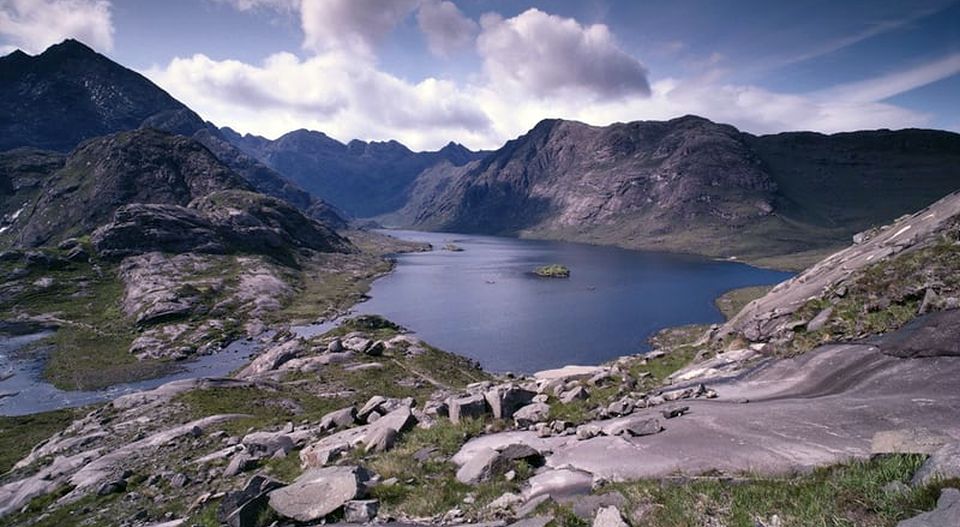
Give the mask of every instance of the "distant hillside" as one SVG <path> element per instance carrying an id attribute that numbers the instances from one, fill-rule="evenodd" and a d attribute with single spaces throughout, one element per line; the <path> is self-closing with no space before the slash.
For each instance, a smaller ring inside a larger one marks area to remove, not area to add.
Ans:
<path id="1" fill-rule="evenodd" d="M 0 153 L 0 169 L 9 176 L 10 187 L 0 195 L 0 248 L 28 248 L 53 245 L 67 238 L 89 235 L 96 229 L 114 220 L 118 210 L 141 205 L 165 205 L 166 209 L 144 209 L 156 220 L 158 210 L 164 211 L 165 222 L 143 221 L 143 215 L 126 214 L 133 229 L 127 229 L 125 236 L 113 236 L 111 250 L 119 254 L 141 250 L 173 250 L 172 240 L 184 240 L 188 243 L 176 251 L 223 252 L 250 249 L 252 239 L 276 239 L 259 244 L 258 251 L 270 254 L 264 247 L 270 247 L 274 251 L 304 244 L 315 250 L 348 250 L 348 245 L 334 233 L 305 217 L 283 201 L 254 193 L 252 186 L 195 140 L 152 129 L 141 129 L 97 138 L 84 142 L 68 156 L 24 148 Z M 207 217 L 213 217 L 211 202 L 220 204 L 217 214 L 223 216 L 210 227 L 192 220 L 193 214 L 186 207 L 206 211 Z M 210 202 L 209 195 L 223 196 L 225 191 L 240 192 L 245 198 Z M 217 243 L 203 247 L 199 243 L 205 236 Z M 187 225 L 206 229 L 194 230 Z"/>
<path id="2" fill-rule="evenodd" d="M 960 187 L 960 134 L 925 130 L 859 132 L 829 136 L 809 133 L 792 133 L 757 137 L 693 115 L 663 122 L 645 121 L 596 127 L 573 121 L 547 120 L 480 161 L 466 167 L 425 174 L 404 209 L 384 218 L 391 224 L 427 229 L 557 238 L 638 248 L 688 252 L 717 257 L 731 257 L 783 265 L 782 255 L 790 255 L 794 265 L 807 263 L 796 255 L 845 245 L 854 233 L 918 209 Z"/>
<path id="3" fill-rule="evenodd" d="M 316 131 L 299 130 L 288 133 L 273 141 L 249 134 L 242 136 L 227 127 L 220 131 L 224 137 L 245 152 L 261 161 L 317 196 L 331 203 L 356 217 L 370 217 L 399 209 L 407 202 L 411 184 L 423 171 L 442 163 L 460 166 L 485 156 L 484 152 L 473 152 L 454 142 L 435 152 L 413 152 L 397 141 L 379 142 L 365 142 L 357 140 L 344 144 Z"/>
<path id="4" fill-rule="evenodd" d="M 116 63 L 76 40 L 66 40 L 33 57 L 18 50 L 0 59 L 0 151 L 23 147 L 68 152 L 87 139 L 139 128 L 154 128 L 197 139 L 232 169 L 247 180 L 257 191 L 283 199 L 335 227 L 346 226 L 335 209 L 317 200 L 306 192 L 226 141 L 217 128 L 203 121 L 197 114 L 141 75 Z"/>

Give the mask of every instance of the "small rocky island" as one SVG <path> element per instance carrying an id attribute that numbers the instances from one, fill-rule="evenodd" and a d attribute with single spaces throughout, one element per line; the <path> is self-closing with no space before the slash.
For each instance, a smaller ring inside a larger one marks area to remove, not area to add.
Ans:
<path id="1" fill-rule="evenodd" d="M 537 268 L 534 272 L 538 277 L 551 278 L 569 278 L 570 274 L 570 270 L 565 266 L 558 264 L 551 264 Z"/>

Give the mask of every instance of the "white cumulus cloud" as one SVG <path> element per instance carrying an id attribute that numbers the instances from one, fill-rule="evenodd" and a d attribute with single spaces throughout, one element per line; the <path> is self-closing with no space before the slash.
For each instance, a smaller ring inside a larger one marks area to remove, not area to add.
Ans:
<path id="1" fill-rule="evenodd" d="M 304 34 L 304 47 L 319 52 L 331 50 L 343 50 L 369 55 L 373 53 L 375 47 L 398 23 L 411 14 L 418 4 L 418 0 L 301 0 L 301 23 Z"/>
<path id="2" fill-rule="evenodd" d="M 515 17 L 506 19 L 496 14 L 486 14 L 481 19 L 482 30 L 478 38 L 477 47 L 491 81 L 505 87 L 513 87 L 539 97 L 569 93 L 606 98 L 648 95 L 650 90 L 646 70 L 639 60 L 622 50 L 617 44 L 608 27 L 602 24 L 583 26 L 575 20 L 552 15 L 536 9 L 530 9 Z"/>
<path id="3" fill-rule="evenodd" d="M 219 125 L 228 125 L 238 130 L 274 137 L 298 128 L 321 130 L 344 141 L 356 138 L 383 140 L 397 138 L 414 147 L 424 147 L 447 142 L 452 138 L 481 143 L 490 133 L 490 119 L 452 82 L 429 78 L 413 84 L 376 69 L 373 63 L 348 53 L 330 52 L 303 60 L 288 52 L 272 55 L 258 66 L 231 60 L 216 61 L 204 55 L 175 59 L 163 68 L 155 68 L 145 73 L 175 97 Z"/>
<path id="4" fill-rule="evenodd" d="M 427 37 L 428 47 L 432 54 L 444 57 L 470 46 L 473 42 L 478 30 L 478 24 L 463 14 L 453 2 L 446 0 L 423 0 L 417 12 L 418 25 Z"/>
<path id="5" fill-rule="evenodd" d="M 0 41 L 7 52 L 17 47 L 28 53 L 35 54 L 67 38 L 75 38 L 99 50 L 109 51 L 113 50 L 113 36 L 114 30 L 111 18 L 111 3 L 106 0 L 3 0 L 0 4 Z"/>

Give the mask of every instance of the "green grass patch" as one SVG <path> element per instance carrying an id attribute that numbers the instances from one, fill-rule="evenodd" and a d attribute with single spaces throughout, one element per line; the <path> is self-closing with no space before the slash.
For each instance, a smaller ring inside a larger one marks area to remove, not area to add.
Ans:
<path id="1" fill-rule="evenodd" d="M 774 286 L 754 286 L 735 289 L 725 292 L 715 300 L 715 304 L 727 320 L 731 319 L 739 313 L 750 302 L 763 296 L 770 291 Z"/>
<path id="2" fill-rule="evenodd" d="M 0 416 L 0 445 L 5 445 L 0 451 L 0 473 L 4 473 L 10 470 L 15 463 L 27 455 L 36 444 L 65 429 L 76 419 L 84 415 L 85 409 L 64 409 L 23 416 Z"/>
<path id="3" fill-rule="evenodd" d="M 532 475 L 533 469 L 524 463 L 518 463 L 515 469 L 517 476 L 511 483 L 499 476 L 490 481 L 471 486 L 458 482 L 455 477 L 456 466 L 448 461 L 468 440 L 481 434 L 485 423 L 480 420 L 467 420 L 456 425 L 445 420 L 428 429 L 415 429 L 404 435 L 398 445 L 392 450 L 367 459 L 366 464 L 385 479 L 396 478 L 398 482 L 392 485 L 380 485 L 372 489 L 373 497 L 380 499 L 384 511 L 390 514 L 404 514 L 416 517 L 426 517 L 442 514 L 454 508 L 461 508 L 468 516 L 479 517 L 484 506 L 508 491 L 517 491 L 524 480 Z M 423 448 L 433 448 L 437 450 L 426 462 L 420 462 L 413 456 Z M 462 501 L 469 494 L 475 498 L 474 504 L 466 504 Z"/>
<path id="4" fill-rule="evenodd" d="M 885 492 L 884 486 L 894 481 L 907 482 L 924 460 L 924 455 L 892 455 L 820 469 L 808 474 L 781 479 L 757 478 L 739 482 L 727 482 L 713 479 L 693 480 L 680 483 L 645 481 L 612 485 L 599 491 L 617 490 L 623 493 L 630 505 L 630 510 L 643 509 L 648 511 L 643 517 L 643 525 L 654 527 L 696 527 L 708 524 L 726 525 L 732 527 L 754 527 L 759 518 L 764 521 L 777 514 L 785 526 L 878 527 L 892 527 L 899 521 L 934 507 L 942 483 L 929 487 L 909 490 L 903 494 Z"/>

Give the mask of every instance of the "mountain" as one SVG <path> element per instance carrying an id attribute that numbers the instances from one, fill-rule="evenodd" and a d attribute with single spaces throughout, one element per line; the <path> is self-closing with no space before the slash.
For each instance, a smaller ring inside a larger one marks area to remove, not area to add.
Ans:
<path id="1" fill-rule="evenodd" d="M 203 121 L 197 114 L 141 75 L 118 64 L 76 40 L 68 39 L 35 56 L 28 55 L 18 50 L 0 59 L 0 152 L 23 146 L 66 153 L 87 139 L 139 128 L 154 128 L 197 139 L 230 168 L 245 179 L 258 191 L 284 200 L 337 228 L 345 227 L 345 223 L 335 209 L 317 199 L 226 141 L 215 126 Z"/>
<path id="2" fill-rule="evenodd" d="M 147 128 L 97 138 L 84 142 L 67 156 L 24 148 L 0 153 L 0 165 L 9 176 L 10 186 L 0 201 L 3 224 L 0 231 L 0 246 L 19 248 L 49 246 L 68 238 L 85 235 L 112 221 L 117 210 L 126 209 L 129 223 L 131 206 L 165 206 L 167 215 L 186 215 L 189 223 L 194 213 L 182 210 L 187 207 L 211 214 L 210 195 L 241 191 L 246 198 L 214 201 L 235 212 L 235 216 L 220 218 L 214 223 L 221 226 L 217 234 L 220 238 L 228 225 L 235 234 L 232 244 L 221 244 L 219 249 L 198 252 L 246 251 L 249 247 L 253 226 L 266 223 L 273 226 L 281 240 L 319 250 L 345 250 L 348 244 L 318 223 L 308 219 L 281 200 L 255 193 L 253 186 L 224 164 L 198 141 L 185 137 Z M 130 247 L 166 250 L 172 237 L 189 237 L 197 235 L 198 231 L 185 230 L 179 233 L 142 222 L 136 235 L 127 237 Z M 178 252 L 195 251 L 199 245 L 195 244 Z M 271 242 L 274 250 L 283 244 Z M 311 229 L 309 234 L 298 233 L 303 229 Z M 256 251 L 271 254 L 268 250 Z"/>
<path id="3" fill-rule="evenodd" d="M 461 166 L 485 156 L 485 152 L 473 152 L 459 144 L 451 143 L 436 152 L 414 152 L 397 141 L 377 142 L 352 141 L 344 144 L 320 132 L 300 129 L 286 134 L 273 141 L 259 136 L 241 135 L 229 128 L 224 128 L 220 130 L 224 137 L 240 149 L 264 163 L 319 197 L 356 217 L 370 217 L 399 209 L 407 202 L 411 184 L 423 171 L 442 163 Z"/>
<path id="4" fill-rule="evenodd" d="M 122 67 L 76 40 L 68 39 L 36 56 L 30 56 L 18 50 L 0 59 L 0 150 L 7 150 L 21 146 L 67 152 L 85 139 L 140 127 L 147 121 L 184 135 L 191 135 L 203 127 L 203 121 L 185 106 L 138 73 Z"/>
<path id="5" fill-rule="evenodd" d="M 563 120 L 547 120 L 477 163 L 455 170 L 427 174 L 411 187 L 418 190 L 402 210 L 386 217 L 388 223 L 425 229 L 555 238 L 761 261 L 842 245 L 856 232 L 922 207 L 960 187 L 960 134 L 927 130 L 879 131 L 831 135 L 800 133 L 754 136 L 694 115 L 666 121 L 643 121 L 599 127 Z"/>

